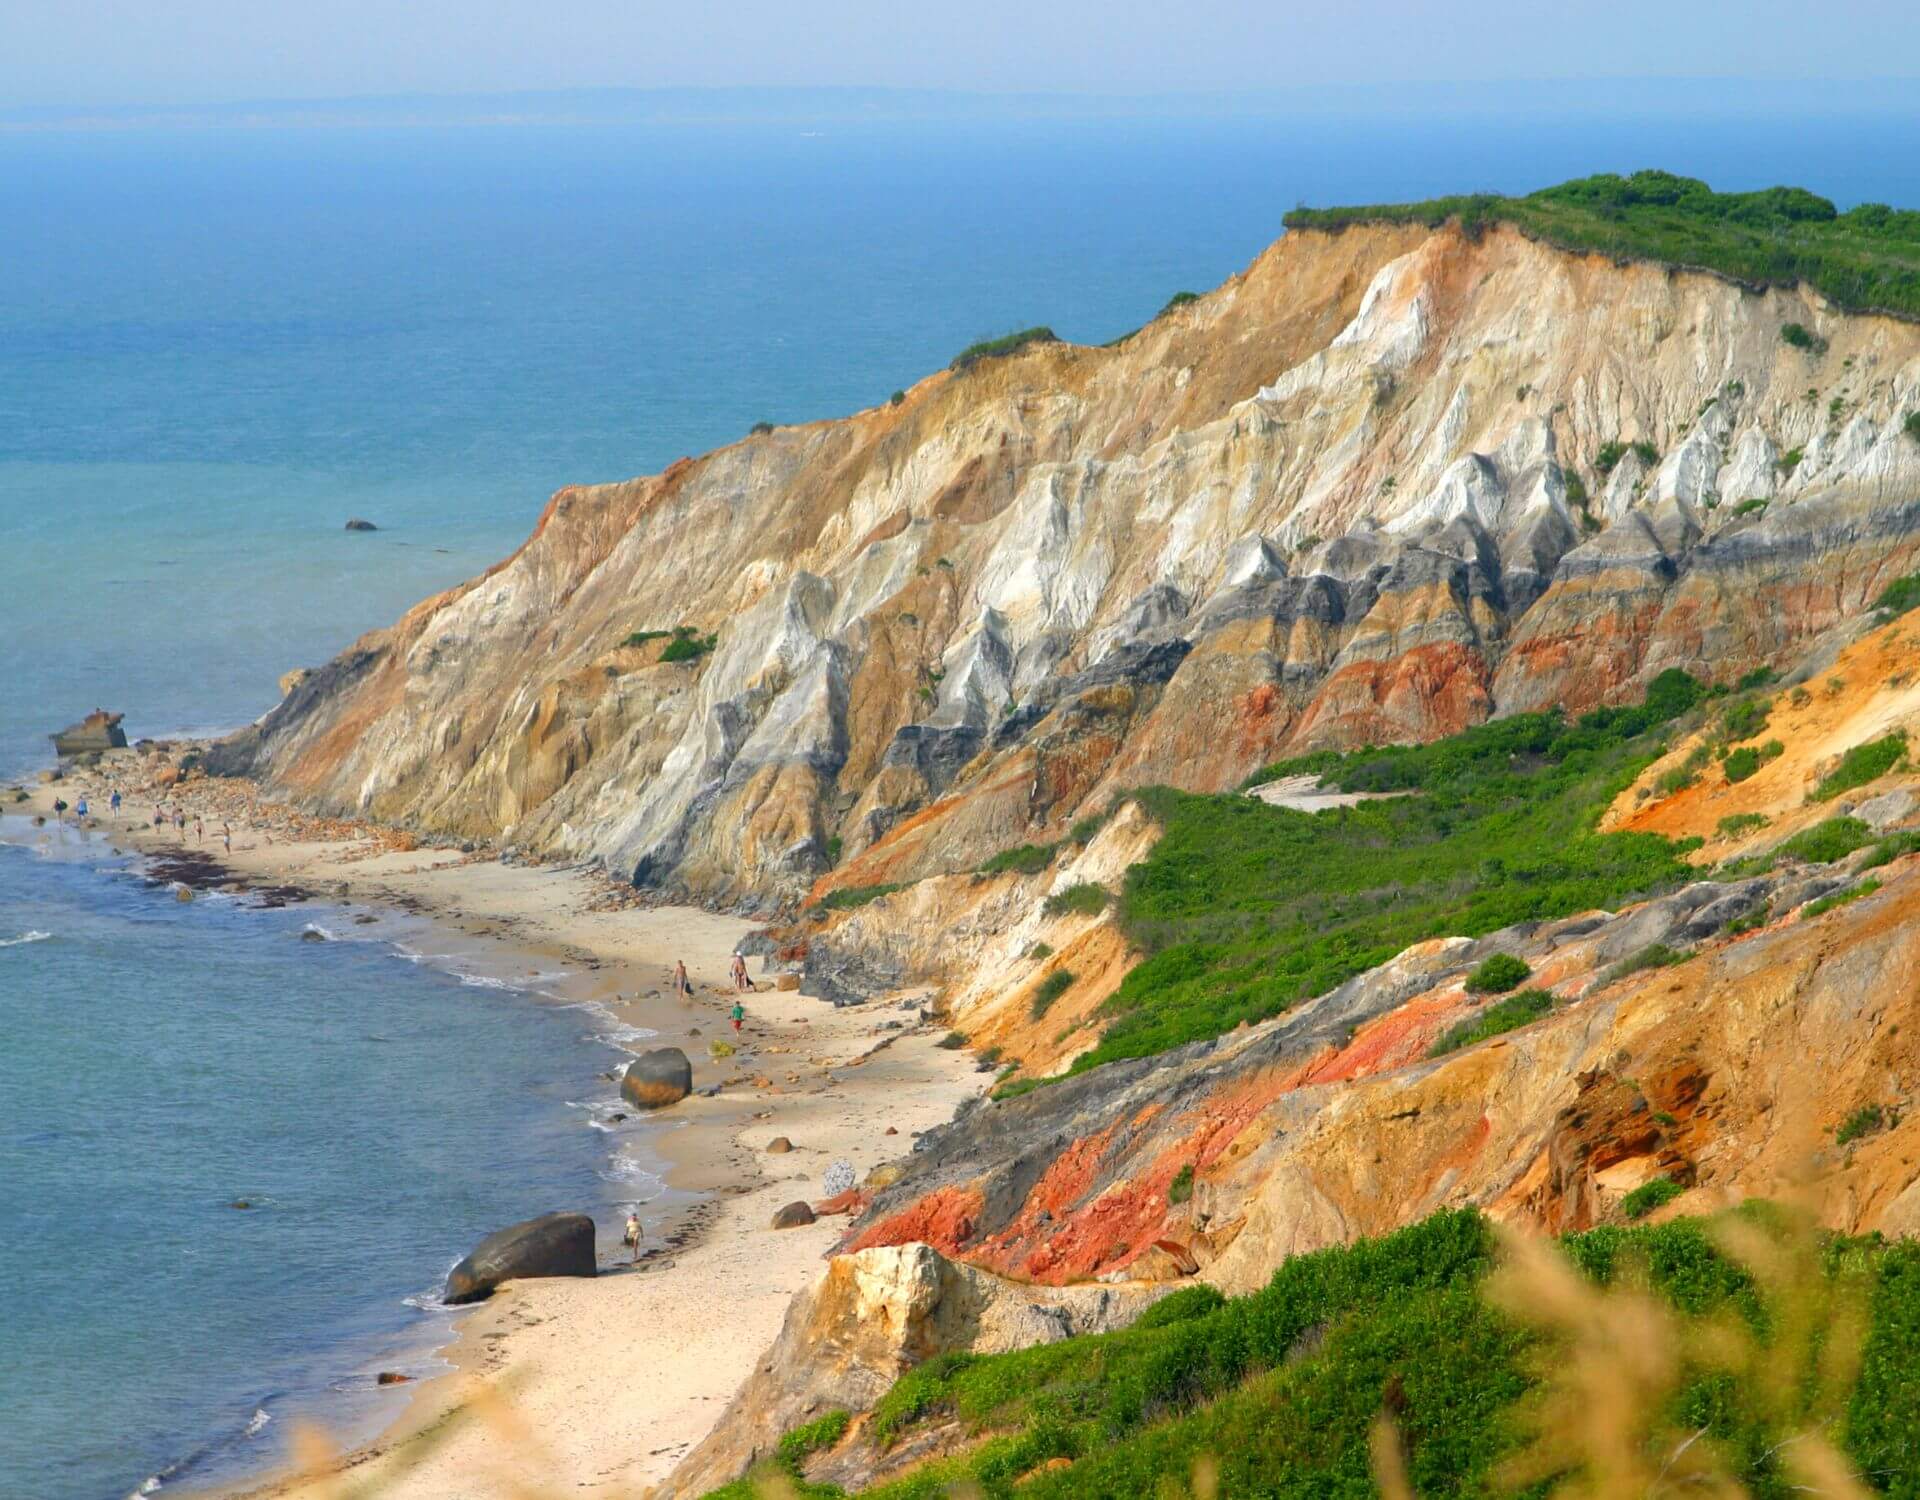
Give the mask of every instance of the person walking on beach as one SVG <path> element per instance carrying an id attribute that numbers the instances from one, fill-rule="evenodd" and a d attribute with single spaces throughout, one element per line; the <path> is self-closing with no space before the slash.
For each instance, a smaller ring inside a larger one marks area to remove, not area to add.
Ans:
<path id="1" fill-rule="evenodd" d="M 223 824 L 223 846 L 226 853 L 230 854 L 232 850 L 231 838 L 232 834 L 230 823 Z"/>
<path id="2" fill-rule="evenodd" d="M 176 808 L 174 815 L 174 826 L 178 840 L 184 845 L 186 826 L 186 817 L 183 809 Z"/>
<path id="3" fill-rule="evenodd" d="M 630 1211 L 626 1219 L 623 1242 L 631 1250 L 631 1263 L 637 1264 L 639 1257 L 639 1250 L 643 1234 L 641 1223 L 636 1211 Z"/>
<path id="4" fill-rule="evenodd" d="M 737 1036 L 741 1034 L 745 1013 L 744 1006 L 740 1001 L 736 1000 L 729 1013 L 733 1031 Z"/>
<path id="5" fill-rule="evenodd" d="M 194 823 L 196 843 L 204 843 L 204 820 L 201 816 L 196 815 Z"/>
<path id="6" fill-rule="evenodd" d="M 116 825 L 122 802 L 121 794 L 116 786 L 111 791 L 109 799 L 110 812 Z"/>
<path id="7" fill-rule="evenodd" d="M 89 805 L 87 799 L 83 793 L 77 800 L 75 807 L 76 818 L 78 822 L 84 823 L 89 813 Z"/>
<path id="8" fill-rule="evenodd" d="M 684 961 L 676 961 L 673 984 L 676 993 L 686 998 L 691 998 L 693 991 L 690 979 Z"/>
<path id="9" fill-rule="evenodd" d="M 732 978 L 737 992 L 745 992 L 751 987 L 744 955 L 737 952 L 733 955 L 731 968 Z"/>

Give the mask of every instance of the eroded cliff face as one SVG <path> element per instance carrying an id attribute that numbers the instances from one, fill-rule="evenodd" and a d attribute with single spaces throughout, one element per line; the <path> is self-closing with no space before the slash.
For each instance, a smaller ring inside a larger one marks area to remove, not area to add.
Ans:
<path id="1" fill-rule="evenodd" d="M 1505 710 L 1630 699 L 1665 666 L 1718 677 L 1786 658 L 1915 564 L 1920 545 L 1920 448 L 1899 429 L 1920 398 L 1920 327 L 1834 313 L 1809 294 L 1753 293 L 1709 276 L 1562 254 L 1501 228 L 1478 236 L 1403 227 L 1289 235 L 1228 284 L 1108 350 L 1051 345 L 924 380 L 898 405 L 755 437 L 645 480 L 559 492 L 522 551 L 484 577 L 428 601 L 300 682 L 278 708 L 212 758 L 312 804 L 603 863 L 642 882 L 770 909 L 820 882 L 865 885 L 965 869 L 1001 847 L 1057 833 L 1116 790 L 1153 781 L 1212 791 L 1297 748 L 1437 736 Z M 718 634 L 711 655 L 661 663 L 662 641 L 628 638 L 681 625 Z M 1816 357 L 1780 341 L 1786 320 L 1812 326 L 1830 345 Z"/>

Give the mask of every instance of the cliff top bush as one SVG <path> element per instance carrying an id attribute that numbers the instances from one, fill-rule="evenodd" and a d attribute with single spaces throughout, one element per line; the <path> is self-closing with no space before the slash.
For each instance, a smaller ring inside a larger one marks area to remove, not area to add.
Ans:
<path id="1" fill-rule="evenodd" d="M 1650 833 L 1596 833 L 1598 815 L 1661 749 L 1655 730 L 1700 701 L 1705 686 L 1682 672 L 1657 677 L 1641 707 L 1604 709 L 1570 721 L 1557 712 L 1508 716 L 1429 744 L 1319 753 L 1269 767 L 1252 781 L 1309 773 L 1344 791 L 1420 793 L 1314 813 L 1269 806 L 1245 795 L 1198 795 L 1156 786 L 1134 795 L 1165 831 L 1149 855 L 1127 872 L 1118 909 L 1123 932 L 1146 955 L 1102 1006 L 1102 1039 L 1072 1065 L 1075 1072 L 1223 1034 L 1242 1022 L 1264 1020 L 1380 964 L 1414 942 L 1442 936 L 1479 937 L 1519 921 L 1557 918 L 1679 885 L 1694 876 L 1683 857 L 1689 847 Z"/>
<path id="2" fill-rule="evenodd" d="M 1466 978 L 1465 987 L 1469 992 L 1482 994 L 1501 993 L 1512 990 L 1531 975 L 1530 965 L 1516 956 L 1505 953 L 1496 953 L 1481 962 Z"/>
<path id="3" fill-rule="evenodd" d="M 862 1493 L 872 1500 L 932 1500 L 952 1492 L 1021 1496 L 1025 1500 L 1126 1500 L 1189 1493 L 1197 1460 L 1212 1462 L 1220 1496 L 1376 1495 L 1369 1438 L 1383 1409 L 1394 1413 L 1412 1494 L 1477 1497 L 1509 1492 L 1503 1475 L 1541 1414 L 1562 1337 L 1498 1308 L 1487 1287 L 1495 1262 L 1494 1233 L 1476 1211 L 1446 1211 L 1395 1233 L 1286 1259 L 1263 1289 L 1230 1299 L 1199 1285 L 1174 1292 L 1126 1329 L 991 1355 L 943 1353 L 906 1372 L 876 1404 L 865 1434 L 883 1449 L 938 1426 L 970 1440 Z M 1743 1340 L 1751 1356 L 1716 1365 L 1675 1357 L 1675 1388 L 1649 1400 L 1639 1414 L 1657 1425 L 1661 1450 L 1698 1442 L 1747 1494 L 1782 1498 L 1796 1491 L 1780 1457 L 1799 1425 L 1821 1421 L 1856 1470 L 1905 1495 L 1912 1435 L 1920 1408 L 1920 1245 L 1870 1238 L 1814 1240 L 1804 1255 L 1761 1204 L 1733 1216 L 1743 1232 L 1772 1237 L 1798 1276 L 1759 1282 L 1727 1251 L 1719 1223 L 1684 1217 L 1659 1226 L 1604 1226 L 1556 1242 L 1599 1326 L 1611 1324 L 1604 1298 L 1643 1284 L 1671 1322 L 1659 1338 Z M 800 1460 L 845 1426 L 828 1418 L 798 1430 L 773 1456 L 790 1481 L 800 1481 Z M 1826 1387 L 1812 1370 L 1853 1302 L 1858 1299 L 1858 1359 L 1826 1360 L 1836 1384 Z M 754 1500 L 754 1478 L 714 1491 L 708 1500 Z M 1526 1306 L 1522 1279 L 1499 1305 Z M 1679 1191 L 1647 1184 L 1646 1198 Z M 840 1493 L 808 1484 L 805 1495 Z"/>
<path id="4" fill-rule="evenodd" d="M 1049 326 L 1034 326 L 1000 336 L 979 341 L 962 350 L 950 363 L 949 368 L 957 372 L 965 370 L 984 360 L 1001 357 L 1015 353 L 1031 345 L 1058 342 L 1057 336 Z"/>
<path id="5" fill-rule="evenodd" d="M 1811 285 L 1841 307 L 1920 317 L 1920 212 L 1867 203 L 1841 214 L 1830 201 L 1799 188 L 1779 187 L 1744 193 L 1717 193 L 1704 182 L 1657 170 L 1624 177 L 1612 173 L 1579 179 L 1519 197 L 1485 194 L 1448 197 L 1414 203 L 1295 210 L 1283 219 L 1287 228 L 1337 231 L 1351 225 L 1376 222 L 1439 225 L 1454 219 L 1471 235 L 1502 222 L 1563 249 L 1707 270 L 1753 286 Z"/>

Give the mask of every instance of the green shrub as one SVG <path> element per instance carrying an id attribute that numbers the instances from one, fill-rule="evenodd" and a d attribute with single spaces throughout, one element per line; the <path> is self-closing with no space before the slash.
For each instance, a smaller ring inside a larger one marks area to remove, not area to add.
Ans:
<path id="1" fill-rule="evenodd" d="M 868 886 L 840 888 L 830 892 L 823 898 L 821 905 L 825 910 L 834 911 L 857 908 L 905 888 L 903 883 L 886 883 Z"/>
<path id="2" fill-rule="evenodd" d="M 1771 918 L 1771 904 L 1764 902 L 1747 913 L 1728 922 L 1724 930 L 1729 936 L 1736 936 L 1764 927 Z"/>
<path id="3" fill-rule="evenodd" d="M 1712 747 L 1703 741 L 1693 749 L 1682 762 L 1664 772 L 1654 780 L 1654 791 L 1662 797 L 1671 796 L 1696 784 L 1700 773 L 1712 756 Z"/>
<path id="4" fill-rule="evenodd" d="M 967 1039 L 964 1034 L 957 1031 L 949 1031 L 934 1045 L 943 1050 L 962 1050 L 967 1044 Z"/>
<path id="5" fill-rule="evenodd" d="M 1636 441 L 1632 446 L 1632 450 L 1641 460 L 1645 466 L 1652 467 L 1657 464 L 1660 456 L 1659 452 L 1651 443 L 1644 441 Z"/>
<path id="6" fill-rule="evenodd" d="M 1740 501 L 1732 510 L 1732 515 L 1736 518 L 1765 511 L 1770 503 L 1768 499 L 1761 497 L 1750 497 Z"/>
<path id="7" fill-rule="evenodd" d="M 1803 910 L 1803 918 L 1813 919 L 1829 911 L 1871 895 L 1881 888 L 1878 879 L 1867 879 L 1847 889 L 1816 900 L 1807 904 Z"/>
<path id="8" fill-rule="evenodd" d="M 1061 969 L 1051 973 L 1036 987 L 1030 1002 L 1030 1016 L 1037 1020 L 1044 1016 L 1058 998 L 1071 988 L 1077 978 L 1071 970 Z"/>
<path id="9" fill-rule="evenodd" d="M 1766 826 L 1770 820 L 1766 815 L 1756 812 L 1744 812 L 1725 816 L 1718 821 L 1717 832 L 1723 838 L 1737 838 Z"/>
<path id="10" fill-rule="evenodd" d="M 1191 1200 L 1195 1174 L 1192 1163 L 1183 1165 L 1169 1184 L 1167 1196 L 1169 1204 L 1179 1205 Z"/>
<path id="11" fill-rule="evenodd" d="M 1722 765 L 1728 783 L 1736 784 L 1752 776 L 1764 765 L 1784 753 L 1784 746 L 1779 740 L 1772 740 L 1758 747 L 1748 746 L 1730 752 Z"/>
<path id="12" fill-rule="evenodd" d="M 1585 510 L 1589 502 L 1589 495 L 1584 481 L 1576 474 L 1569 473 L 1564 476 L 1565 497 L 1568 504 L 1576 509 Z"/>
<path id="13" fill-rule="evenodd" d="M 1620 1208 L 1625 1217 L 1634 1220 L 1642 1219 L 1659 1207 L 1682 1195 L 1685 1189 L 1667 1177 L 1658 1177 L 1632 1190 L 1622 1198 Z"/>
<path id="14" fill-rule="evenodd" d="M 1902 615 L 1920 606 L 1920 572 L 1901 577 L 1887 586 L 1880 594 L 1874 605 L 1874 609 L 1888 611 L 1895 615 Z"/>
<path id="15" fill-rule="evenodd" d="M 825 854 L 829 867 L 837 866 L 840 861 L 844 847 L 842 838 L 838 835 L 832 835 L 827 838 L 824 846 Z"/>
<path id="16" fill-rule="evenodd" d="M 1227 1298 L 1211 1285 L 1202 1283 L 1183 1287 L 1166 1295 L 1149 1307 L 1132 1325 L 1136 1329 L 1164 1328 L 1189 1319 L 1209 1315 L 1225 1305 Z"/>
<path id="17" fill-rule="evenodd" d="M 1804 351 L 1824 352 L 1827 346 L 1826 341 L 1808 330 L 1805 326 L 1797 322 L 1787 322 L 1780 329 L 1780 339 L 1791 346 Z"/>
<path id="18" fill-rule="evenodd" d="M 662 650 L 658 659 L 662 663 L 692 661 L 714 650 L 717 645 L 717 634 L 702 635 L 693 627 L 682 625 L 674 628 L 672 638 Z"/>
<path id="19" fill-rule="evenodd" d="M 1043 904 L 1043 914 L 1049 918 L 1071 913 L 1093 916 L 1104 910 L 1112 899 L 1111 894 L 1104 886 L 1090 882 L 1077 882 L 1049 896 Z"/>
<path id="20" fill-rule="evenodd" d="M 1776 466 L 1785 476 L 1790 477 L 1794 473 L 1804 457 L 1804 450 L 1798 447 L 1789 450 L 1776 461 Z"/>
<path id="21" fill-rule="evenodd" d="M 1768 686 L 1775 680 L 1776 674 L 1773 668 L 1764 665 L 1755 668 L 1742 675 L 1735 685 L 1736 691 L 1745 692 Z"/>
<path id="22" fill-rule="evenodd" d="M 1672 949 L 1668 945 L 1656 943 L 1649 945 L 1612 966 L 1602 978 L 1602 984 L 1609 984 L 1631 975 L 1651 969 L 1678 965 L 1693 956 L 1689 951 Z"/>
<path id="23" fill-rule="evenodd" d="M 1773 851 L 1772 859 L 1786 858 L 1811 863 L 1832 863 L 1873 841 L 1872 829 L 1861 820 L 1848 816 L 1828 819 L 1787 839 Z"/>
<path id="24" fill-rule="evenodd" d="M 1770 714 L 1770 703 L 1765 699 L 1743 699 L 1731 705 L 1722 716 L 1721 731 L 1724 738 L 1732 744 L 1754 738 L 1766 727 Z"/>
<path id="25" fill-rule="evenodd" d="M 769 434 L 774 431 L 774 423 L 762 420 L 754 423 L 750 429 L 750 435 L 758 436 Z"/>
<path id="26" fill-rule="evenodd" d="M 1596 454 L 1593 465 L 1596 471 L 1603 476 L 1609 475 L 1629 450 L 1626 444 L 1618 440 L 1609 440 L 1601 445 Z"/>
<path id="27" fill-rule="evenodd" d="M 1051 327 L 1034 326 L 994 338 L 985 339 L 970 345 L 952 359 L 949 368 L 955 371 L 963 371 L 982 361 L 1011 355 L 1031 345 L 1059 342 Z"/>
<path id="28" fill-rule="evenodd" d="M 1836 1130 L 1835 1137 L 1836 1144 L 1843 1146 L 1883 1128 L 1886 1122 L 1886 1117 L 1882 1107 L 1876 1104 L 1869 1104 L 1852 1111 Z"/>
<path id="29" fill-rule="evenodd" d="M 1547 1013 L 1556 1002 L 1550 991 L 1535 988 L 1522 991 L 1490 1006 L 1484 1011 L 1457 1024 L 1437 1039 L 1428 1053 L 1428 1057 L 1439 1057 L 1523 1026 Z"/>
<path id="30" fill-rule="evenodd" d="M 1198 301 L 1200 295 L 1191 291 L 1178 291 L 1170 297 L 1157 316 L 1163 316 L 1179 308 Z"/>
<path id="31" fill-rule="evenodd" d="M 889 398 L 889 405 L 896 407 L 902 405 L 906 399 L 906 394 L 904 390 L 896 389 Z"/>
<path id="32" fill-rule="evenodd" d="M 1058 846 L 1053 844 L 1042 845 L 1024 844 L 1000 851 L 978 866 L 978 873 L 985 875 L 1013 872 L 1033 876 L 1043 871 L 1053 862 Z"/>
<path id="33" fill-rule="evenodd" d="M 1901 425 L 1902 429 L 1907 437 L 1920 444 L 1920 410 L 1907 412 Z"/>
<path id="34" fill-rule="evenodd" d="M 1037 941 L 1030 946 L 1025 956 L 1031 960 L 1043 960 L 1053 954 L 1054 950 L 1051 945 L 1043 941 Z"/>
<path id="35" fill-rule="evenodd" d="M 1465 988 L 1472 993 L 1485 994 L 1504 993 L 1515 988 L 1531 975 L 1530 965 L 1516 956 L 1505 953 L 1495 953 L 1484 960 L 1471 972 L 1465 981 Z"/>
<path id="36" fill-rule="evenodd" d="M 1813 800 L 1826 801 L 1878 779 L 1906 758 L 1907 736 L 1904 730 L 1897 730 L 1881 738 L 1856 746 L 1846 751 L 1837 767 L 1819 782 L 1812 794 Z"/>

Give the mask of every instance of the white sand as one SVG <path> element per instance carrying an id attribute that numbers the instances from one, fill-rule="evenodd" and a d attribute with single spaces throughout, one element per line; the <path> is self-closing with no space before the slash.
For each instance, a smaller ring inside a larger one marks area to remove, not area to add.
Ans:
<path id="1" fill-rule="evenodd" d="M 935 1047 L 940 1032 L 894 1002 L 837 1010 L 790 991 L 752 995 L 741 1057 L 713 1061 L 706 1044 L 727 1032 L 726 962 L 753 923 L 685 908 L 595 909 L 620 894 L 593 871 L 499 865 L 437 851 L 383 852 L 375 839 L 267 840 L 279 814 L 262 814 L 257 829 L 237 813 L 239 789 L 201 782 L 183 793 L 138 791 L 108 836 L 125 848 L 178 848 L 172 834 L 156 835 L 148 823 L 157 798 L 205 813 L 210 837 L 195 848 L 252 883 L 295 883 L 334 901 L 404 907 L 430 917 L 452 946 L 497 945 L 496 963 L 568 967 L 567 997 L 599 1000 L 625 1022 L 659 1031 L 658 1045 L 682 1045 L 695 1063 L 695 1088 L 732 1079 L 716 1098 L 691 1098 L 663 1113 L 655 1144 L 671 1165 L 670 1184 L 703 1195 L 677 1231 L 687 1243 L 663 1250 L 653 1221 L 652 1258 L 635 1270 L 604 1262 L 598 1279 L 516 1282 L 464 1317 L 448 1356 L 457 1373 L 423 1383 L 393 1429 L 337 1466 L 338 1478 L 282 1478 L 243 1491 L 260 1497 L 371 1493 L 397 1500 L 475 1500 L 526 1495 L 645 1496 L 702 1437 L 778 1330 L 791 1295 L 814 1278 L 846 1220 L 779 1232 L 767 1227 L 775 1209 L 798 1198 L 819 1202 L 826 1165 L 843 1157 L 860 1173 L 909 1151 L 912 1133 L 944 1122 L 984 1081 L 969 1056 Z M 100 824 L 107 776 L 97 771 L 33 790 L 33 811 L 85 789 Z M 666 981 L 676 957 L 685 960 L 697 987 L 691 1003 L 674 1001 Z M 761 1148 L 776 1134 L 793 1140 L 792 1154 L 766 1155 Z M 422 1246 L 423 1258 L 449 1257 L 467 1246 Z M 220 850 L 221 821 L 234 824 L 234 852 Z"/>

